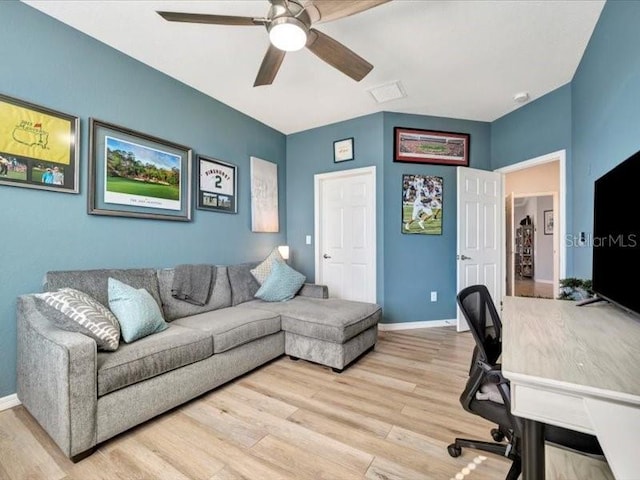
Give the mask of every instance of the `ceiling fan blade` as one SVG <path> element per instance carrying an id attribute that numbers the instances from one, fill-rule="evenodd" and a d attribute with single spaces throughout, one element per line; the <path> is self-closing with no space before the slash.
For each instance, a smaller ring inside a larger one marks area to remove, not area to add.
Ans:
<path id="1" fill-rule="evenodd" d="M 159 11 L 157 13 L 167 21 L 192 23 L 211 24 L 237 26 L 257 26 L 266 24 L 266 19 L 236 16 L 189 13 Z"/>
<path id="2" fill-rule="evenodd" d="M 319 20 L 314 21 L 314 23 L 320 23 L 335 20 L 356 14 L 362 12 L 388 2 L 391 0 L 305 0 L 301 3 L 306 7 L 314 6 L 320 16 Z"/>
<path id="3" fill-rule="evenodd" d="M 286 52 L 279 49 L 271 45 L 270 45 L 264 57 L 258 73 L 253 86 L 271 85 L 283 61 Z"/>
<path id="4" fill-rule="evenodd" d="M 309 32 L 307 47 L 312 52 L 321 59 L 343 73 L 357 81 L 361 80 L 374 68 L 371 64 L 355 53 L 337 41 L 317 30 L 312 28 Z"/>

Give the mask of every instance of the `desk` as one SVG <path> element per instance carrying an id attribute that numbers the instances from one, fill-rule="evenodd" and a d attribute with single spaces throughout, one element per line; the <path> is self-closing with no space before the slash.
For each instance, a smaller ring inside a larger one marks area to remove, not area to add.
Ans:
<path id="1" fill-rule="evenodd" d="M 617 480 L 638 480 L 640 476 L 640 320 L 609 304 L 601 303 L 578 307 L 575 302 L 515 297 L 506 297 L 503 301 L 503 334 L 502 372 L 511 382 L 512 413 L 525 419 L 523 454 L 524 480 L 536 480 L 544 478 L 544 455 L 543 440 L 540 436 L 541 425 L 550 424 L 596 435 L 602 447 L 610 467 Z"/>

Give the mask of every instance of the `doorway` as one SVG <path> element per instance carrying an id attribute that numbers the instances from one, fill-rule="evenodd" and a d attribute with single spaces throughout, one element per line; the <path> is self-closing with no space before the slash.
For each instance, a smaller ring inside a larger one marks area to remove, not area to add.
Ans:
<path id="1" fill-rule="evenodd" d="M 327 285 L 331 297 L 367 302 L 376 302 L 376 166 L 314 175 L 315 211 L 315 283 Z"/>
<path id="2" fill-rule="evenodd" d="M 566 276 L 566 247 L 562 241 L 566 227 L 566 201 L 565 188 L 566 182 L 565 151 L 561 150 L 497 170 L 502 173 L 505 196 L 505 218 L 504 233 L 506 257 L 504 263 L 505 294 L 546 298 L 555 298 L 559 292 L 559 281 Z"/>

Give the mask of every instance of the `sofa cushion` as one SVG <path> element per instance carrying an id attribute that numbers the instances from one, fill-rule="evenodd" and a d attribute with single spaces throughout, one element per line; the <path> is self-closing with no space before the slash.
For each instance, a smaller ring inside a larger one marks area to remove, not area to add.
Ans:
<path id="1" fill-rule="evenodd" d="M 170 324 L 167 329 L 154 335 L 148 336 L 130 344 L 123 344 L 114 352 L 99 352 L 97 356 L 98 372 L 98 396 L 102 396 L 119 389 L 148 379 L 183 366 L 205 359 L 213 354 L 213 346 L 211 336 L 201 331 Z"/>
<path id="2" fill-rule="evenodd" d="M 256 292 L 259 290 L 260 285 L 251 273 L 251 270 L 257 266 L 257 262 L 234 265 L 231 265 L 227 267 L 229 279 L 231 287 L 232 299 L 232 306 L 235 306 L 245 302 L 253 300 Z"/>
<path id="3" fill-rule="evenodd" d="M 217 271 L 216 273 L 214 286 L 208 301 L 204 306 L 195 305 L 175 298 L 171 295 L 174 273 L 174 268 L 162 269 L 157 271 L 159 288 L 165 320 L 169 322 L 176 319 L 195 315 L 217 309 L 231 306 L 231 289 L 226 266 L 216 266 Z"/>
<path id="4" fill-rule="evenodd" d="M 241 305 L 241 309 L 250 309 L 257 308 L 281 314 L 282 329 L 287 332 L 291 332 L 308 337 L 315 338 L 337 343 L 343 343 L 379 322 L 381 315 L 381 308 L 375 304 L 352 301 L 333 298 L 323 299 L 296 296 L 289 301 L 274 303 L 255 300 Z"/>
<path id="5" fill-rule="evenodd" d="M 171 323 L 205 332 L 213 337 L 214 353 L 221 353 L 238 346 L 280 331 L 281 327 L 280 317 L 277 313 L 261 310 L 238 308 L 231 307 L 208 312 L 201 314 L 176 320 Z"/>
<path id="6" fill-rule="evenodd" d="M 156 270 L 152 269 L 100 269 L 95 270 L 51 271 L 46 273 L 44 287 L 44 291 L 52 291 L 66 287 L 75 289 L 83 292 L 94 298 L 103 305 L 108 307 L 108 278 L 113 278 L 137 289 L 144 288 L 151 294 L 156 302 L 161 306 Z"/>

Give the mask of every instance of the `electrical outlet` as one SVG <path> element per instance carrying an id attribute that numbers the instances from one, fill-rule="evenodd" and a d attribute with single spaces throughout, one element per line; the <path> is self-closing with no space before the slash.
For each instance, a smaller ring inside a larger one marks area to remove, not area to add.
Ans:
<path id="1" fill-rule="evenodd" d="M 437 302 L 437 291 L 431 291 L 430 294 L 430 298 L 431 302 Z"/>
<path id="2" fill-rule="evenodd" d="M 306 235 L 306 245 L 311 245 L 311 235 Z"/>

